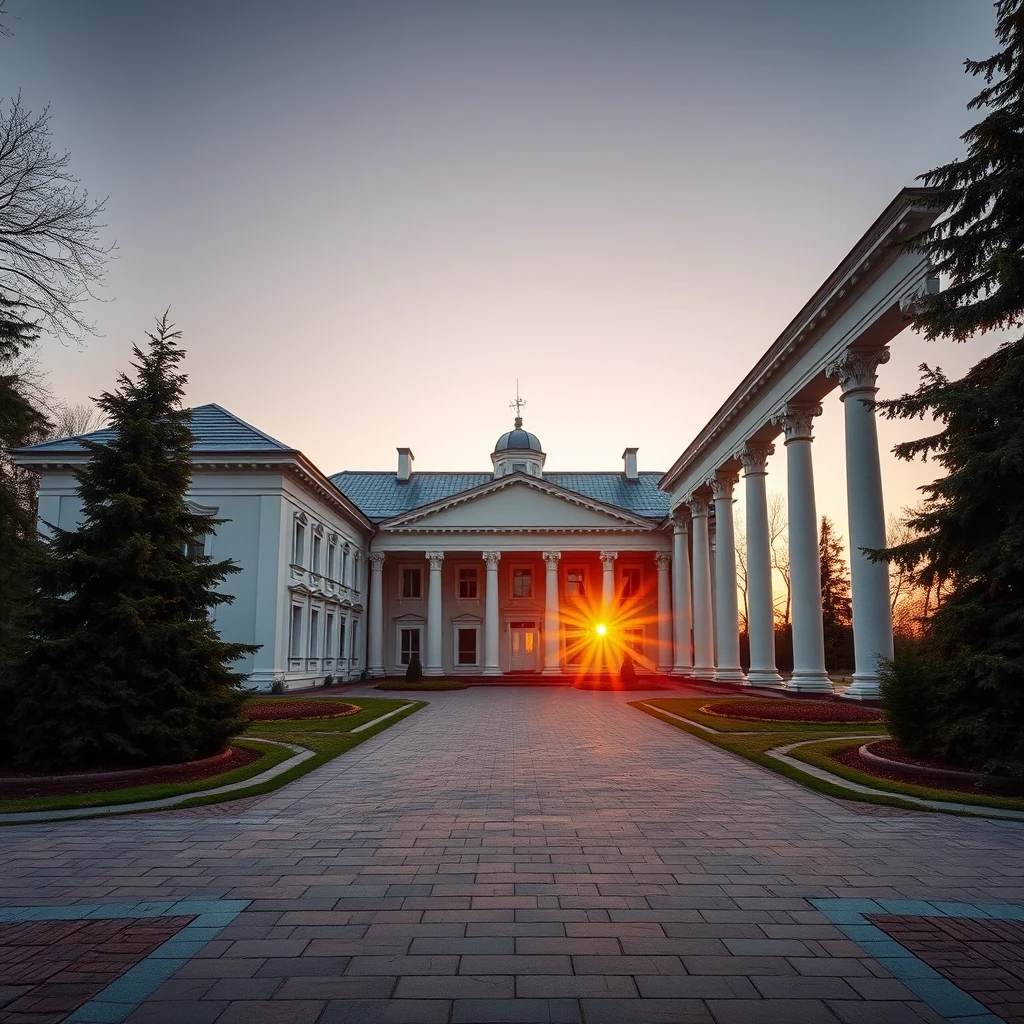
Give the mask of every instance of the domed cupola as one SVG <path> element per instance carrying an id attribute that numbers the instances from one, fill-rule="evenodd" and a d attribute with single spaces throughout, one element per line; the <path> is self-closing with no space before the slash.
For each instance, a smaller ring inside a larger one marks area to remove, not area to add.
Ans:
<path id="1" fill-rule="evenodd" d="M 513 404 L 517 412 L 514 422 L 514 429 L 503 434 L 497 441 L 491 455 L 495 478 L 506 476 L 516 472 L 522 472 L 537 477 L 541 477 L 546 456 L 536 435 L 523 429 L 521 415 L 518 415 L 524 402 L 518 398 Z"/>

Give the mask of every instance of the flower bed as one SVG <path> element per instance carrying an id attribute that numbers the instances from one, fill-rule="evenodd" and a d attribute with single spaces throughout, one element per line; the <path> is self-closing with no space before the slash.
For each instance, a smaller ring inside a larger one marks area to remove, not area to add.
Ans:
<path id="1" fill-rule="evenodd" d="M 713 716 L 748 721 L 789 722 L 819 724 L 878 723 L 883 720 L 881 712 L 877 709 L 851 703 L 828 700 L 790 700 L 783 698 L 772 698 L 762 699 L 743 698 L 732 700 L 720 701 L 699 707 L 701 713 Z"/>
<path id="2" fill-rule="evenodd" d="M 261 722 L 308 719 L 326 719 L 346 716 L 359 713 L 362 709 L 355 705 L 334 699 L 304 699 L 273 698 L 251 703 L 245 708 L 250 721 Z"/>

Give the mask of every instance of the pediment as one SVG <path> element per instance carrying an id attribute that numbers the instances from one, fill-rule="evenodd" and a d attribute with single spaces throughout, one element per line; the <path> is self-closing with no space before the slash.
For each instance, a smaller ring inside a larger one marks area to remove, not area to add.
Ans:
<path id="1" fill-rule="evenodd" d="M 516 474 L 481 486 L 405 514 L 381 524 L 383 531 L 525 531 L 530 532 L 588 530 L 649 530 L 655 527 L 649 520 L 572 492 L 547 482 Z"/>

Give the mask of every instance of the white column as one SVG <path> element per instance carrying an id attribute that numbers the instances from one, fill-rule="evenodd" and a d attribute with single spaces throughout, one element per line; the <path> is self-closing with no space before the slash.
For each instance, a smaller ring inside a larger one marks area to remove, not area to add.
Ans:
<path id="1" fill-rule="evenodd" d="M 659 673 L 668 675 L 673 665 L 673 653 L 672 648 L 673 628 L 671 598 L 671 578 L 670 574 L 671 556 L 669 552 L 656 552 L 654 556 L 657 568 L 657 578 L 658 652 L 657 665 Z"/>
<path id="2" fill-rule="evenodd" d="M 483 676 L 502 675 L 499 658 L 499 600 L 498 565 L 501 555 L 500 551 L 484 551 L 483 556 L 486 566 L 484 660 Z"/>
<path id="3" fill-rule="evenodd" d="M 716 562 L 716 533 L 711 528 L 712 522 L 709 516 L 709 568 L 711 583 L 711 604 L 710 608 L 713 658 L 713 664 L 718 665 L 718 638 L 716 624 L 717 597 L 716 595 L 717 585 Z"/>
<path id="4" fill-rule="evenodd" d="M 827 372 L 840 380 L 844 407 L 846 463 L 855 665 L 852 685 L 845 691 L 846 698 L 875 699 L 879 696 L 879 660 L 892 660 L 893 640 L 888 564 L 870 562 L 863 550 L 886 547 L 886 527 L 875 416 L 872 404 L 876 390 L 876 367 L 889 361 L 889 349 L 873 352 L 850 352 Z"/>
<path id="5" fill-rule="evenodd" d="M 715 597 L 717 652 L 717 679 L 722 682 L 745 683 L 746 679 L 740 663 L 738 605 L 733 507 L 733 491 L 739 475 L 731 470 L 720 469 L 708 483 L 712 490 L 715 503 L 716 541 L 715 578 Z"/>
<path id="6" fill-rule="evenodd" d="M 383 622 L 383 568 L 386 558 L 383 552 L 371 552 L 368 557 L 370 568 L 370 573 L 368 603 L 367 670 L 370 677 L 382 677 L 385 673 Z"/>
<path id="7" fill-rule="evenodd" d="M 545 638 L 543 675 L 561 675 L 560 656 L 560 614 L 559 603 L 558 570 L 561 553 L 557 551 L 544 551 L 542 555 L 546 568 L 546 588 L 544 630 Z"/>
<path id="8" fill-rule="evenodd" d="M 614 564 L 618 556 L 618 551 L 600 551 L 600 559 L 602 564 L 603 576 L 602 599 L 602 617 L 607 618 L 614 614 L 615 602 Z"/>
<path id="9" fill-rule="evenodd" d="M 441 620 L 443 601 L 443 593 L 441 589 L 441 567 L 444 563 L 444 551 L 427 551 L 427 560 L 430 564 L 430 581 L 427 585 L 427 658 L 423 665 L 423 675 L 428 676 L 437 676 L 444 675 L 444 667 L 441 660 L 442 624 Z"/>
<path id="10" fill-rule="evenodd" d="M 774 419 L 784 427 L 786 437 L 788 490 L 788 530 L 791 578 L 794 671 L 788 688 L 797 691 L 832 692 L 832 686 L 825 669 L 817 518 L 814 487 L 811 444 L 813 418 L 821 413 L 821 405 L 790 403 Z"/>
<path id="11" fill-rule="evenodd" d="M 716 679 L 712 610 L 711 578 L 708 524 L 709 501 L 703 497 L 690 496 L 686 501 L 690 508 L 693 527 L 693 627 L 694 657 L 693 676 L 706 679 Z"/>
<path id="12" fill-rule="evenodd" d="M 688 526 L 689 520 L 680 507 L 672 514 L 673 534 L 673 545 L 672 568 L 674 622 L 674 664 L 672 676 L 688 676 L 692 674 L 693 661 L 691 644 L 692 614 Z"/>
<path id="13" fill-rule="evenodd" d="M 747 576 L 748 602 L 748 631 L 750 651 L 750 665 L 747 675 L 749 684 L 761 687 L 782 687 L 782 679 L 777 670 L 775 658 L 774 615 L 772 580 L 772 564 L 766 491 L 766 459 L 775 450 L 773 444 L 753 444 L 748 442 L 737 455 L 744 468 L 746 510 Z"/>

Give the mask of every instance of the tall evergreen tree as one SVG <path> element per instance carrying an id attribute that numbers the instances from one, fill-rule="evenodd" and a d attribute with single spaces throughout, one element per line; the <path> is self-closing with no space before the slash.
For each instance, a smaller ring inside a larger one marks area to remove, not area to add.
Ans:
<path id="1" fill-rule="evenodd" d="M 918 707 L 918 721 L 902 728 L 907 742 L 936 755 L 986 768 L 1024 774 L 1024 337 L 1006 343 L 958 380 L 950 380 L 940 369 L 922 365 L 923 381 L 915 392 L 878 404 L 888 417 L 934 419 L 937 427 L 928 436 L 896 446 L 896 456 L 906 460 L 932 457 L 946 473 L 923 489 L 926 500 L 906 521 L 917 535 L 911 540 L 874 554 L 911 570 L 924 587 L 942 583 L 944 596 L 921 647 L 886 671 L 882 698 L 896 708 Z M 936 190 L 929 202 L 948 215 L 907 243 L 907 248 L 927 255 L 935 271 L 949 279 L 946 290 L 921 300 L 913 325 L 929 339 L 965 340 L 994 329 L 1020 329 L 1024 314 L 1024 0 L 998 0 L 996 34 L 1002 49 L 987 61 L 965 61 L 966 70 L 986 83 L 969 107 L 989 111 L 984 118 L 962 136 L 967 155 L 926 173 L 921 179 Z"/>
<path id="2" fill-rule="evenodd" d="M 176 762 L 216 753 L 244 724 L 240 714 L 243 677 L 227 666 L 255 647 L 221 641 L 209 612 L 233 599 L 215 589 L 237 567 L 231 562 L 189 556 L 186 549 L 224 521 L 190 512 L 184 500 L 191 475 L 190 413 L 180 407 L 186 378 L 177 368 L 185 353 L 178 347 L 179 334 L 163 315 L 145 351 L 134 345 L 136 380 L 121 374 L 117 391 L 103 394 L 98 402 L 114 431 L 109 443 L 84 442 L 92 457 L 77 474 L 83 521 L 78 532 L 55 530 L 38 577 L 39 607 L 30 620 L 32 637 L 21 660 L 12 731 L 15 764 L 37 769 Z"/>
<path id="3" fill-rule="evenodd" d="M 819 537 L 819 553 L 821 584 L 823 628 L 826 663 L 830 671 L 850 667 L 852 660 L 852 610 L 849 572 L 845 558 L 842 538 L 836 534 L 834 523 L 828 516 L 822 516 Z"/>

